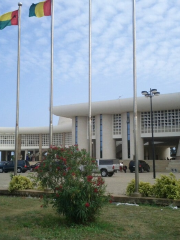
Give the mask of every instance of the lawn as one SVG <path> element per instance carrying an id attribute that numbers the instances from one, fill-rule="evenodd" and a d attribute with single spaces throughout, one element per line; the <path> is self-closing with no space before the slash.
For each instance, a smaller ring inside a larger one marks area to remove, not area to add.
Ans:
<path id="1" fill-rule="evenodd" d="M 111 204 L 108 205 L 102 209 L 102 213 L 96 222 L 85 226 L 66 223 L 64 218 L 62 216 L 58 216 L 52 208 L 43 209 L 41 200 L 36 198 L 28 198 L 16 197 L 0 196 L 0 240 L 49 240 L 47 239 L 56 240 L 97 240 L 134 239 L 149 239 L 162 240 L 160 239 L 176 240 L 180 239 L 180 229 L 179 225 L 180 221 L 180 209 L 174 209 L 170 207 L 144 206 L 146 205 L 136 206 L 131 206 Z"/>

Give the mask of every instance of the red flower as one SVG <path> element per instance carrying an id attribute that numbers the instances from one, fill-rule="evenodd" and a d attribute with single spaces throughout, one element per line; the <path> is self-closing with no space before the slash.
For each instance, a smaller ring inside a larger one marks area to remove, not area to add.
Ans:
<path id="1" fill-rule="evenodd" d="M 109 203 L 112 203 L 112 200 L 109 200 Z"/>
<path id="2" fill-rule="evenodd" d="M 56 194 L 56 197 L 59 197 L 59 194 Z"/>
<path id="3" fill-rule="evenodd" d="M 91 182 L 91 181 L 93 177 L 94 176 L 89 175 L 88 177 L 87 175 L 87 181 L 90 182 Z"/>
<path id="4" fill-rule="evenodd" d="M 104 180 L 100 177 L 98 177 L 97 182 L 97 186 L 103 185 L 104 184 Z"/>
<path id="5" fill-rule="evenodd" d="M 89 207 L 91 205 L 87 202 L 85 205 L 85 207 Z"/>
<path id="6" fill-rule="evenodd" d="M 63 172 L 63 176 L 66 176 L 66 172 Z"/>
<path id="7" fill-rule="evenodd" d="M 97 187 L 96 189 L 95 187 L 94 192 L 96 192 L 97 194 L 98 190 Z"/>
<path id="8" fill-rule="evenodd" d="M 63 188 L 61 184 L 60 186 L 55 188 L 55 190 L 63 190 L 61 189 Z"/>
<path id="9" fill-rule="evenodd" d="M 73 172 L 72 175 L 73 176 L 77 175 Z"/>

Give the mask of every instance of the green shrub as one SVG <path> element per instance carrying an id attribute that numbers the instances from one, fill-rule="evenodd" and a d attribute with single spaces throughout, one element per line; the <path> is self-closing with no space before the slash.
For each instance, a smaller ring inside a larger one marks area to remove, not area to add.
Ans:
<path id="1" fill-rule="evenodd" d="M 44 197 L 44 207 L 50 203 L 57 212 L 64 215 L 68 221 L 79 223 L 86 223 L 90 221 L 93 221 L 100 211 L 100 210 L 107 201 L 107 197 L 105 197 L 105 189 L 106 187 L 102 178 L 92 175 L 93 169 L 97 167 L 95 160 L 90 158 L 87 152 L 84 150 L 79 151 L 76 145 L 68 148 L 52 147 L 48 150 L 47 156 L 42 162 L 39 167 L 37 171 L 37 180 L 42 182 L 41 183 L 44 188 L 47 187 L 53 191 L 50 198 Z M 80 171 L 80 168 L 83 164 L 85 171 Z"/>
<path id="2" fill-rule="evenodd" d="M 152 196 L 153 192 L 153 187 L 150 183 L 144 182 L 140 182 L 139 185 L 139 191 L 142 195 L 143 197 L 147 197 Z M 135 192 L 135 180 L 133 179 L 128 185 L 126 190 L 126 194 L 129 196 Z"/>
<path id="3" fill-rule="evenodd" d="M 180 199 L 180 180 L 177 180 L 174 174 L 172 173 L 170 173 L 169 176 L 163 175 L 161 175 L 161 177 L 156 179 L 156 182 L 153 187 L 154 196 L 158 198 L 178 199 Z"/>
<path id="4" fill-rule="evenodd" d="M 25 177 L 26 176 L 17 175 L 15 176 L 13 176 L 10 182 L 9 187 L 9 191 L 23 190 L 26 189 L 32 189 L 33 187 L 32 183 L 29 178 Z"/>
<path id="5" fill-rule="evenodd" d="M 133 193 L 135 192 L 135 180 L 133 179 L 129 182 L 131 183 L 128 183 L 126 190 L 126 194 L 129 196 Z"/>

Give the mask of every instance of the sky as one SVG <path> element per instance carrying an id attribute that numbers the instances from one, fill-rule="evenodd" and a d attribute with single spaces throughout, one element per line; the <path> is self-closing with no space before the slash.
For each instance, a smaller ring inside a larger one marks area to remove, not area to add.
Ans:
<path id="1" fill-rule="evenodd" d="M 132 23 L 132 0 L 92 0 L 92 102 L 110 100 L 133 97 L 133 46 Z M 180 87 L 180 0 L 136 0 L 136 59 L 137 81 L 137 97 L 142 96 L 141 91 L 155 88 L 162 94 L 178 92 Z M 89 0 L 54 0 L 54 75 L 53 102 L 54 106 L 88 102 L 89 94 L 88 86 L 89 80 Z M 22 0 L 21 31 L 20 89 L 19 108 L 19 127 L 28 127 L 49 126 L 50 81 L 50 49 L 51 27 L 51 17 L 38 18 L 34 17 L 28 18 L 29 8 L 36 0 Z M 0 127 L 15 127 L 16 117 L 17 60 L 18 32 L 18 26 L 10 26 L 0 31 Z M 0 15 L 18 9 L 18 1 L 7 0 L 0 3 Z M 53 115 L 53 125 L 58 125 L 58 117 Z"/>

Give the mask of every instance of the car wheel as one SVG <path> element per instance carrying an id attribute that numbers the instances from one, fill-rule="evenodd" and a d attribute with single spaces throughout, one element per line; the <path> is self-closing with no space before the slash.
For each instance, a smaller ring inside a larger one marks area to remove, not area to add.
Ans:
<path id="1" fill-rule="evenodd" d="M 3 173 L 3 169 L 0 169 L 0 173 Z"/>
<path id="2" fill-rule="evenodd" d="M 21 173 L 22 172 L 21 168 L 18 168 L 17 171 L 17 173 Z"/>
<path id="3" fill-rule="evenodd" d="M 150 172 L 150 167 L 148 167 L 147 170 L 147 172 Z"/>
<path id="4" fill-rule="evenodd" d="M 143 171 L 142 167 L 141 169 L 140 167 L 139 172 L 142 173 Z"/>
<path id="5" fill-rule="evenodd" d="M 102 169 L 101 171 L 101 175 L 102 177 L 106 177 L 108 174 L 106 169 Z"/>
<path id="6" fill-rule="evenodd" d="M 112 172 L 113 173 L 108 173 L 108 176 L 111 177 L 112 177 L 114 173 Z"/>

